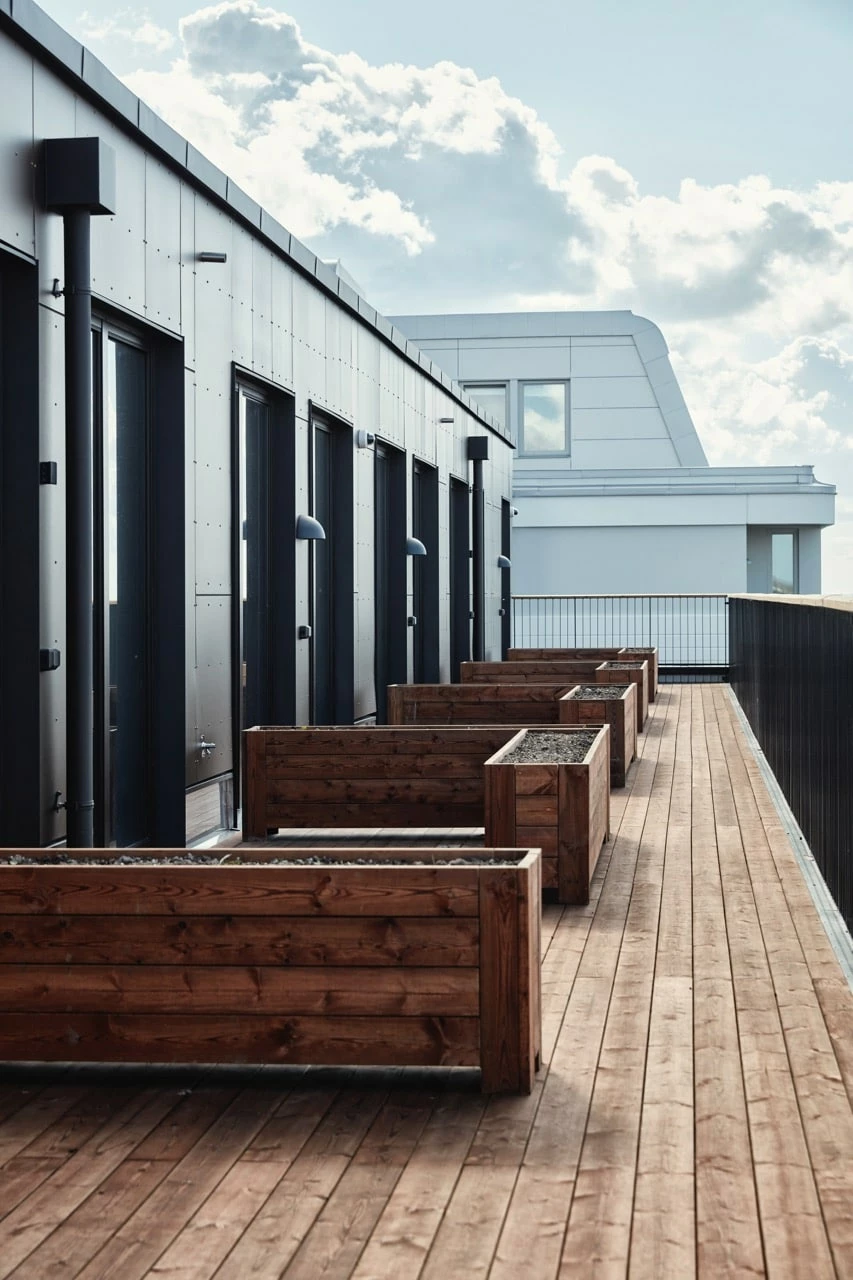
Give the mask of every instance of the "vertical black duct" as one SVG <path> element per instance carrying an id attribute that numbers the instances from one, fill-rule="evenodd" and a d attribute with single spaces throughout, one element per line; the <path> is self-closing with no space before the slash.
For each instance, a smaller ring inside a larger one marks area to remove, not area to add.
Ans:
<path id="1" fill-rule="evenodd" d="M 489 441 L 487 435 L 467 438 L 467 456 L 473 463 L 472 517 L 473 587 L 473 623 L 472 652 L 474 661 L 483 661 L 485 657 L 485 501 L 483 471 L 483 464 L 488 458 Z"/>
<path id="2" fill-rule="evenodd" d="M 45 140 L 43 154 L 44 208 L 62 214 L 64 223 L 65 373 L 66 426 L 66 636 L 65 659 L 67 695 L 66 722 L 66 774 L 67 846 L 85 849 L 93 845 L 94 810 L 93 635 L 93 519 L 90 222 L 92 214 L 109 214 L 115 212 L 115 155 L 99 138 Z"/>

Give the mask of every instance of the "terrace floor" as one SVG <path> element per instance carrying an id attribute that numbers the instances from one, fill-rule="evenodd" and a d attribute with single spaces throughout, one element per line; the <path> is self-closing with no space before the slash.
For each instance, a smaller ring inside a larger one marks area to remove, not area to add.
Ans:
<path id="1" fill-rule="evenodd" d="M 544 1066 L 531 1097 L 481 1098 L 475 1072 L 398 1070 L 5 1068 L 0 1075 L 0 1276 L 183 1277 L 394 1278 L 623 1276 L 661 1278 L 756 1276 L 807 1278 L 853 1275 L 853 1001 L 723 685 L 663 686 L 626 789 L 613 794 L 613 839 L 602 854 L 589 908 L 546 907 L 544 939 Z"/>

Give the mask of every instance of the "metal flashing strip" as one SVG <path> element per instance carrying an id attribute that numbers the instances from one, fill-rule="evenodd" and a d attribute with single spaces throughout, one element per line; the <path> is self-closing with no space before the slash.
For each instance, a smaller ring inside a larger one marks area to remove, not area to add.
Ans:
<path id="1" fill-rule="evenodd" d="M 853 991 L 853 939 L 823 877 L 806 840 L 733 690 L 729 688 L 728 693 L 738 721 L 757 761 L 761 774 L 787 836 L 824 929 L 849 985 Z"/>

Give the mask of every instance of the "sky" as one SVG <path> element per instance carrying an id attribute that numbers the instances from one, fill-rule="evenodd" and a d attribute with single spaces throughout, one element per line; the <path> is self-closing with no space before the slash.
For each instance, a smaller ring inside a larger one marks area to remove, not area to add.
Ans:
<path id="1" fill-rule="evenodd" d="M 236 0 L 205 8 L 163 0 L 123 10 L 99 0 L 42 0 L 43 8 L 322 257 L 342 259 L 374 305 L 386 312 L 628 308 L 658 323 L 710 462 L 715 465 L 813 464 L 818 478 L 838 486 L 837 525 L 824 535 L 824 591 L 853 593 L 853 178 L 851 171 L 853 7 L 849 0 L 463 0 L 434 0 L 420 8 L 389 0 L 287 0 L 286 7 Z"/>

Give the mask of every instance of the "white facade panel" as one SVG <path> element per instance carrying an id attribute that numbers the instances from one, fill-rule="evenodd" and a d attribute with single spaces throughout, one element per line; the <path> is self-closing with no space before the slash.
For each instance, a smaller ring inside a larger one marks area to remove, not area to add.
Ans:
<path id="1" fill-rule="evenodd" d="M 657 401 L 651 386 L 645 377 L 626 377 L 622 378 L 590 377 L 574 379 L 572 386 L 572 406 L 578 408 L 611 408 L 634 407 L 640 408 L 657 407 Z"/>
<path id="2" fill-rule="evenodd" d="M 678 457 L 668 437 L 644 439 L 629 438 L 618 440 L 618 447 L 626 467 L 674 467 L 678 465 Z M 617 445 L 617 440 L 603 438 L 592 441 L 579 440 L 573 435 L 572 452 L 572 464 L 578 468 L 593 468 L 603 465 L 612 454 L 613 447 Z"/>
<path id="3" fill-rule="evenodd" d="M 644 366 L 634 345 L 598 345 L 590 347 L 579 346 L 572 340 L 571 372 L 574 378 L 587 377 L 645 377 Z"/>
<path id="4" fill-rule="evenodd" d="M 607 459 L 613 458 L 613 442 L 632 440 L 668 440 L 669 436 L 662 415 L 657 407 L 604 409 L 583 409 L 573 406 L 571 421 L 572 442 L 585 441 L 608 441 Z"/>
<path id="5" fill-rule="evenodd" d="M 469 380 L 484 381 L 507 381 L 507 369 L 511 366 L 513 379 L 559 380 L 569 378 L 571 371 L 571 352 L 568 343 L 564 346 L 549 347 L 511 348 L 483 347 L 474 350 L 463 348 L 459 353 L 457 378 L 464 383 Z M 444 352 L 435 353 L 435 358 L 450 372 L 444 360 Z"/>

